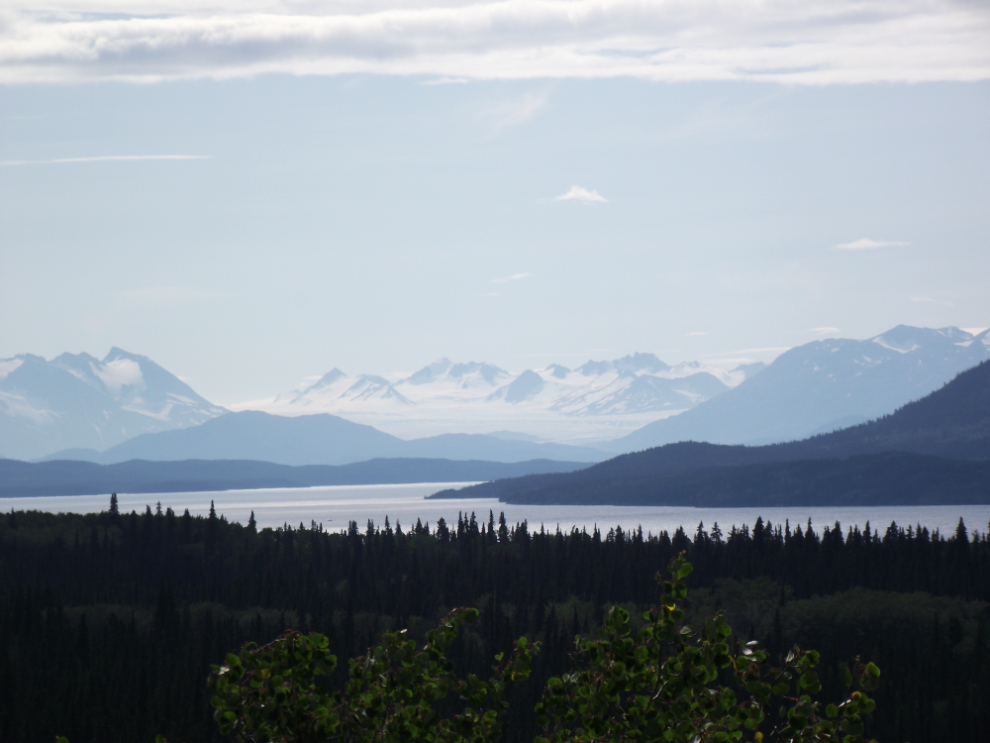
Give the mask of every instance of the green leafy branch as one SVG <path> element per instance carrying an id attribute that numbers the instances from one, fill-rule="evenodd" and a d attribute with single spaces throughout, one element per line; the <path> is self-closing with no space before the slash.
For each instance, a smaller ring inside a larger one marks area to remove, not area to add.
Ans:
<path id="1" fill-rule="evenodd" d="M 305 743 L 330 740 L 391 742 L 411 740 L 438 743 L 458 741 L 491 741 L 500 737 L 503 714 L 508 705 L 502 698 L 508 682 L 529 677 L 533 653 L 539 651 L 539 642 L 530 647 L 523 637 L 516 643 L 511 657 L 498 656 L 492 678 L 484 682 L 472 674 L 462 679 L 454 676 L 452 663 L 446 656 L 460 625 L 475 622 L 479 611 L 461 607 L 449 613 L 435 630 L 428 631 L 425 645 L 419 650 L 404 630 L 384 634 L 379 645 L 350 662 L 348 681 L 341 690 L 329 694 L 317 684 L 318 677 L 332 674 L 338 660 L 328 650 L 327 637 L 316 633 L 305 636 L 291 630 L 269 645 L 259 648 L 249 642 L 238 654 L 231 653 L 211 675 L 212 701 L 220 730 L 237 740 Z M 438 712 L 439 703 L 453 693 L 468 703 L 461 713 L 445 717 Z"/>
<path id="2" fill-rule="evenodd" d="M 658 573 L 661 595 L 658 607 L 643 614 L 645 622 L 634 641 L 631 635 L 629 613 L 619 606 L 610 610 L 599 640 L 576 638 L 577 653 L 573 657 L 573 672 L 550 679 L 537 709 L 538 721 L 548 732 L 537 743 L 608 741 L 664 741 L 692 743 L 703 741 L 764 740 L 765 730 L 779 741 L 838 741 L 862 743 L 864 730 L 863 717 L 874 709 L 874 703 L 865 692 L 876 688 L 880 671 L 875 665 L 858 663 L 854 672 L 846 672 L 847 687 L 860 686 L 843 703 L 822 708 L 809 696 L 822 688 L 815 671 L 820 654 L 795 648 L 788 655 L 782 667 L 770 667 L 768 652 L 758 649 L 756 642 L 728 644 L 732 632 L 722 611 L 709 618 L 696 630 L 682 624 L 684 613 L 677 603 L 688 595 L 684 580 L 693 569 L 681 554 L 667 566 L 672 579 L 664 581 Z M 769 724 L 773 703 L 781 702 L 778 725 Z M 730 676 L 734 685 L 718 684 L 719 676 Z"/>

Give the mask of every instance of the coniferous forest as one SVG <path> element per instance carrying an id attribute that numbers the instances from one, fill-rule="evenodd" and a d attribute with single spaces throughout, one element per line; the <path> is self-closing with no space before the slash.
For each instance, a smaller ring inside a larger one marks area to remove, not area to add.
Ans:
<path id="1" fill-rule="evenodd" d="M 688 619 L 722 608 L 741 637 L 758 639 L 772 655 L 782 656 L 795 644 L 821 651 L 822 698 L 841 696 L 843 668 L 857 655 L 875 662 L 883 672 L 868 733 L 882 742 L 990 740 L 990 540 L 961 522 L 952 535 L 897 523 L 861 531 L 836 525 L 763 523 L 725 533 L 715 523 L 653 536 L 637 531 L 551 532 L 506 522 L 494 514 L 466 515 L 455 524 L 352 524 L 346 533 L 328 533 L 313 525 L 269 530 L 228 522 L 213 512 L 205 519 L 150 506 L 144 513 L 118 513 L 114 501 L 109 511 L 88 515 L 11 512 L 0 517 L 0 741 L 49 741 L 62 734 L 75 743 L 152 741 L 156 734 L 187 743 L 222 740 L 213 721 L 206 681 L 210 667 L 246 641 L 269 642 L 287 628 L 324 633 L 342 661 L 377 643 L 382 632 L 400 627 L 419 637 L 452 607 L 480 608 L 480 619 L 459 635 L 450 655 L 460 671 L 486 675 L 495 655 L 521 636 L 544 643 L 530 678 L 510 693 L 533 704 L 514 704 L 504 732 L 507 741 L 531 740 L 536 720 L 531 711 L 548 677 L 566 670 L 575 634 L 593 635 L 611 604 L 641 610 L 657 601 L 656 572 L 682 550 L 693 564 Z"/>

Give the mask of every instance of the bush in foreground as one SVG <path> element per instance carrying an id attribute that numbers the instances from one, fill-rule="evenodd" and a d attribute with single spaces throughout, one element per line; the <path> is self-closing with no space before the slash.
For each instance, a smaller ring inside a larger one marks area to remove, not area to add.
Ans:
<path id="1" fill-rule="evenodd" d="M 771 666 L 769 655 L 753 643 L 730 643 L 731 630 L 720 611 L 696 629 L 682 625 L 683 611 L 676 605 L 688 594 L 684 581 L 693 567 L 680 555 L 668 565 L 669 581 L 657 576 L 662 591 L 658 606 L 643 615 L 644 623 L 633 638 L 629 613 L 618 607 L 611 609 L 598 639 L 575 638 L 572 673 L 550 678 L 536 709 L 542 732 L 535 743 L 566 743 L 582 741 L 664 741 L 694 743 L 705 741 L 864 741 L 864 719 L 875 707 L 867 693 L 878 686 L 879 668 L 858 662 L 845 676 L 850 695 L 840 703 L 823 706 L 809 696 L 821 688 L 816 671 L 819 653 L 794 648 L 779 668 Z M 268 646 L 247 645 L 214 670 L 210 680 L 215 717 L 222 732 L 244 742 L 376 741 L 485 742 L 500 739 L 507 684 L 528 677 L 539 645 L 519 638 L 510 657 L 497 656 L 493 676 L 485 682 L 472 675 L 459 679 L 446 656 L 460 625 L 476 620 L 477 609 L 460 608 L 448 614 L 419 650 L 404 631 L 385 633 L 379 646 L 350 661 L 349 679 L 341 689 L 328 693 L 317 681 L 337 667 L 326 636 L 289 631 Z"/>

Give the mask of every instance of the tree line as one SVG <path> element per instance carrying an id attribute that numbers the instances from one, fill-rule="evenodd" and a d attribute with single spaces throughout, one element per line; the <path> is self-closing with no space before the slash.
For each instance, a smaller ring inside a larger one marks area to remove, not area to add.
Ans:
<path id="1" fill-rule="evenodd" d="M 820 649 L 822 693 L 838 699 L 844 692 L 842 670 L 855 655 L 873 660 L 885 671 L 868 733 L 883 741 L 980 740 L 990 721 L 984 701 L 990 691 L 990 546 L 986 533 L 969 532 L 963 522 L 949 535 L 915 525 L 858 528 L 764 523 L 724 530 L 716 524 L 654 535 L 622 528 L 562 531 L 507 523 L 504 516 L 463 514 L 454 523 L 357 525 L 333 534 L 314 524 L 258 530 L 255 523 L 230 523 L 213 509 L 206 518 L 150 506 L 142 513 L 119 513 L 115 499 L 108 511 L 89 515 L 10 512 L 0 516 L 0 740 L 49 741 L 58 733 L 76 742 L 153 740 L 157 732 L 186 743 L 219 740 L 205 682 L 210 667 L 247 641 L 265 644 L 288 629 L 324 634 L 334 655 L 348 659 L 377 644 L 383 632 L 404 628 L 419 639 L 450 609 L 464 605 L 479 609 L 478 620 L 453 639 L 449 656 L 461 672 L 487 675 L 493 657 L 523 635 L 542 644 L 530 677 L 507 693 L 535 701 L 548 679 L 567 670 L 575 634 L 592 636 L 615 604 L 636 617 L 656 600 L 655 573 L 683 551 L 693 565 L 688 620 L 721 608 L 740 635 L 757 638 L 774 660 L 795 643 Z M 536 721 L 531 705 L 514 704 L 501 732 L 505 741 L 530 740 Z M 346 671 L 339 668 L 327 683 L 343 684 Z"/>

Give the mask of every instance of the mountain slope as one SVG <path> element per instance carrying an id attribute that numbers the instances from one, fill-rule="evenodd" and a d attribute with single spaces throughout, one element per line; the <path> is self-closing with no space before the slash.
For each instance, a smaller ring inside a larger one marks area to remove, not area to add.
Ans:
<path id="1" fill-rule="evenodd" d="M 288 418 L 255 411 L 243 411 L 216 418 L 196 427 L 135 437 L 105 451 L 95 460 L 104 463 L 115 463 L 135 459 L 154 461 L 175 461 L 189 459 L 228 460 L 254 460 L 292 465 L 319 464 L 338 464 L 369 459 L 379 456 L 395 456 L 401 440 L 372 428 L 326 414 Z"/>
<path id="2" fill-rule="evenodd" d="M 504 488 L 497 486 L 516 481 L 504 480 L 464 489 L 442 491 L 430 497 L 498 497 L 505 503 L 552 505 L 589 505 L 743 507 L 990 504 L 990 461 L 956 460 L 899 452 L 854 456 L 846 460 L 823 459 L 681 471 L 642 477 L 620 477 L 605 480 L 576 478 L 567 484 L 560 475 L 523 477 L 517 480 L 533 484 L 544 481 L 541 486 Z"/>
<path id="3" fill-rule="evenodd" d="M 703 441 L 722 444 L 755 444 L 797 440 L 815 433 L 882 416 L 936 389 L 962 371 L 990 358 L 990 330 L 975 336 L 955 328 L 936 330 L 900 326 L 866 341 L 832 340 L 813 342 L 784 353 L 758 375 L 680 415 L 660 420 L 604 446 L 613 452 L 634 451 L 679 441 Z"/>
<path id="4" fill-rule="evenodd" d="M 850 485 L 859 475 L 873 483 L 870 498 L 882 498 L 882 484 L 916 494 L 959 486 L 971 495 L 986 462 L 990 461 L 990 360 L 960 374 L 946 386 L 880 420 L 797 442 L 757 447 L 732 446 L 693 442 L 678 443 L 624 455 L 573 473 L 532 476 L 484 484 L 458 491 L 458 497 L 499 497 L 509 502 L 690 503 L 706 498 L 731 502 L 736 497 L 756 498 L 760 486 L 766 491 L 760 498 L 784 497 L 795 499 L 800 492 L 826 494 L 828 483 L 844 489 L 836 496 L 858 491 Z M 914 481 L 894 469 L 903 464 L 913 472 Z M 981 462 L 954 464 L 945 459 L 977 459 Z M 983 482 L 983 490 L 990 498 L 990 490 Z"/>
<path id="5" fill-rule="evenodd" d="M 405 441 L 369 426 L 355 423 L 327 414 L 306 415 L 293 417 L 277 416 L 258 411 L 244 411 L 225 415 L 195 427 L 138 436 L 101 453 L 95 452 L 64 451 L 46 458 L 81 459 L 103 464 L 117 463 L 135 459 L 154 461 L 174 461 L 190 459 L 219 460 L 254 460 L 290 465 L 336 465 L 379 458 L 414 457 L 437 459 L 519 462 L 536 459 L 584 462 L 600 461 L 606 455 L 598 450 L 555 444 L 544 444 L 479 435 L 451 434 L 410 441 Z"/>
<path id="6" fill-rule="evenodd" d="M 113 348 L 102 361 L 87 354 L 64 354 L 50 361 L 28 354 L 0 360 L 0 455 L 25 459 L 37 458 L 59 449 L 74 447 L 104 449 L 136 435 L 197 425 L 226 412 L 201 397 L 186 384 L 147 358 Z"/>

